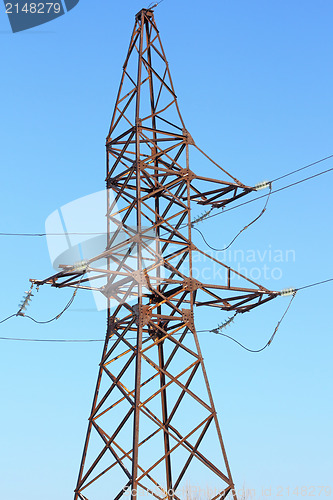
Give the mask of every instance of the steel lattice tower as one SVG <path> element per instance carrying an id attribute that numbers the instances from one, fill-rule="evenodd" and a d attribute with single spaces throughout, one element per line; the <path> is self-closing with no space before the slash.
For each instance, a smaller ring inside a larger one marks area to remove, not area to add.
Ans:
<path id="1" fill-rule="evenodd" d="M 215 307 L 227 311 L 245 312 L 274 298 L 278 295 L 253 282 L 197 248 L 192 241 L 191 206 L 197 204 L 210 208 L 221 208 L 255 189 L 238 181 L 199 149 L 186 129 L 179 110 L 170 72 L 152 10 L 144 9 L 137 13 L 106 145 L 107 152 L 108 226 L 106 251 L 87 262 L 84 270 L 67 266 L 58 274 L 37 284 L 49 283 L 57 287 L 93 288 L 87 283 L 96 277 L 106 277 L 107 283 L 99 289 L 108 299 L 107 330 L 75 494 L 75 500 L 121 499 L 130 493 L 134 496 L 142 494 L 161 499 L 186 499 L 186 482 L 192 480 L 219 485 L 211 499 L 224 499 L 229 493 L 237 499 L 194 323 L 194 308 L 201 306 Z M 193 275 L 193 261 L 195 253 L 224 271 L 224 283 L 207 283 Z M 196 175 L 190 168 L 190 148 L 206 163 L 208 169 L 217 171 L 215 178 Z M 107 260 L 107 269 L 98 267 L 102 258 Z M 233 286 L 234 278 L 240 286 Z"/>

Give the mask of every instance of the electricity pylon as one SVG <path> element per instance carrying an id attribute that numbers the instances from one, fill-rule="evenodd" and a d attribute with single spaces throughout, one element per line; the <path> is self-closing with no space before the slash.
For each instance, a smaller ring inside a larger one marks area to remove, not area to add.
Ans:
<path id="1" fill-rule="evenodd" d="M 226 311 L 245 312 L 276 297 L 279 292 L 272 292 L 241 275 L 215 258 L 203 252 L 194 245 L 191 234 L 192 225 L 191 206 L 198 204 L 208 208 L 221 208 L 254 190 L 234 178 L 198 148 L 185 126 L 180 112 L 168 65 L 152 9 L 143 9 L 136 15 L 134 28 L 124 66 L 119 90 L 106 143 L 108 204 L 107 211 L 107 246 L 105 251 L 84 263 L 82 267 L 64 266 L 60 273 L 36 284 L 49 283 L 57 287 L 91 288 L 104 294 L 108 301 L 107 330 L 75 494 L 75 500 L 119 499 L 131 493 L 132 497 L 142 494 L 166 500 L 186 498 L 188 482 L 200 481 L 216 488 L 210 499 L 223 499 L 229 494 L 237 499 L 194 322 L 194 307 L 207 306 Z M 194 255 L 223 271 L 223 281 L 218 273 L 218 283 L 209 283 L 198 273 L 194 276 Z M 199 169 L 218 171 L 214 177 L 199 176 L 190 169 L 190 150 Z M 106 278 L 106 284 L 100 287 L 92 286 L 92 279 Z M 107 264 L 104 268 L 100 265 L 103 258 Z"/>

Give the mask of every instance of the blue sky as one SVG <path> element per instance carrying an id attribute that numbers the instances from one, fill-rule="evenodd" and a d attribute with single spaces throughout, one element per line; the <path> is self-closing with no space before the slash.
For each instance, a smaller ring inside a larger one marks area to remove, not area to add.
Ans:
<path id="1" fill-rule="evenodd" d="M 333 57 L 332 5 L 330 1 L 245 0 L 208 2 L 164 0 L 155 13 L 185 124 L 199 146 L 242 182 L 252 185 L 264 179 L 270 179 L 332 154 L 333 98 Z M 74 10 L 51 23 L 26 32 L 12 34 L 3 9 L 0 15 L 0 39 L 2 43 L 1 112 L 1 146 L 2 186 L 0 203 L 2 232 L 43 232 L 46 216 L 66 203 L 104 188 L 105 166 L 105 140 L 136 11 L 145 6 L 136 1 L 124 2 L 81 0 Z M 271 347 L 259 354 L 247 353 L 223 337 L 201 333 L 201 343 L 234 479 L 238 487 L 255 488 L 259 500 L 261 488 L 271 488 L 271 498 L 276 498 L 279 485 L 287 498 L 287 488 L 316 487 L 312 492 L 319 497 L 319 486 L 332 486 L 332 346 L 331 305 L 332 285 L 328 284 L 299 292 Z M 30 344 L 1 341 L 1 471 L 0 497 L 6 500 L 70 499 L 74 489 L 100 356 L 100 344 Z M 237 240 L 227 256 L 232 267 L 241 266 L 260 274 L 259 282 L 271 289 L 296 287 L 333 277 L 331 216 L 332 212 L 331 173 L 272 196 L 266 214 Z M 42 278 L 52 273 L 45 239 L 2 237 L 1 319 L 15 312 L 30 277 Z M 80 293 L 72 309 L 58 321 L 44 327 L 17 317 L 1 326 L 1 337 L 103 338 L 105 331 L 105 313 L 80 311 L 94 308 L 93 297 Z M 226 332 L 254 349 L 265 345 L 289 300 L 280 298 L 237 320 Z M 263 205 L 262 200 L 200 224 L 212 245 L 224 247 L 238 231 L 258 214 Z M 47 319 L 58 313 L 70 296 L 70 291 L 41 288 L 28 312 L 39 319 Z M 225 316 L 207 316 L 199 310 L 196 317 L 198 328 L 214 328 Z M 332 159 L 304 172 L 304 177 L 333 166 Z M 303 173 L 276 183 L 275 189 L 303 177 Z M 281 251 L 285 262 L 275 262 L 269 251 Z M 255 262 L 247 262 L 246 257 L 251 249 L 256 255 Z M 291 250 L 296 258 L 286 261 L 286 251 Z M 206 249 L 199 236 L 195 235 L 195 242 Z M 265 263 L 270 270 L 265 278 L 262 273 Z"/>

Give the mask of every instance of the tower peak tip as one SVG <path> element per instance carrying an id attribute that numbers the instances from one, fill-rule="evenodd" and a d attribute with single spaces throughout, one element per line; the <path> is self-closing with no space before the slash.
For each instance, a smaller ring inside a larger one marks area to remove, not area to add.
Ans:
<path id="1" fill-rule="evenodd" d="M 149 8 L 142 8 L 135 16 L 136 19 L 140 18 L 142 14 L 143 14 L 148 17 L 152 17 L 153 15 L 153 8 L 158 4 L 156 4 Z"/>

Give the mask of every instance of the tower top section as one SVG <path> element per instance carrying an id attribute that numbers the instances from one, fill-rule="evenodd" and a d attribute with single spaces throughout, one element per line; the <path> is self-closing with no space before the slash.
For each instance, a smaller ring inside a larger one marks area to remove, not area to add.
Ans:
<path id="1" fill-rule="evenodd" d="M 141 18 L 142 14 L 149 18 L 153 17 L 153 10 L 151 8 L 149 9 L 142 8 L 136 15 L 135 18 L 137 20 Z"/>

